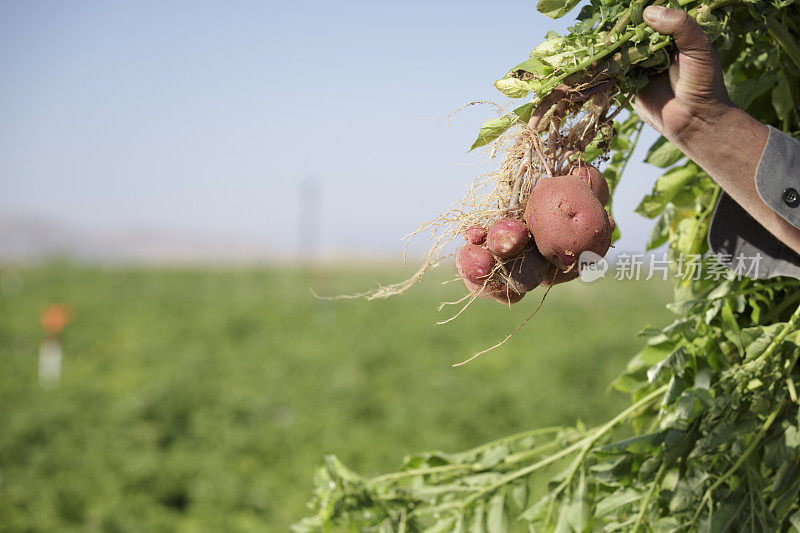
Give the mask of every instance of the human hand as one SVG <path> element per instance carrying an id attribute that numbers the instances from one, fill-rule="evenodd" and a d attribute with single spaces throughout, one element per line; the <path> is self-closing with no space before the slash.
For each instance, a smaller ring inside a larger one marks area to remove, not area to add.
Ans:
<path id="1" fill-rule="evenodd" d="M 733 108 L 723 81 L 721 67 L 708 38 L 695 20 L 685 11 L 649 5 L 644 11 L 644 20 L 653 29 L 663 34 L 672 35 L 679 52 L 667 71 L 654 76 L 648 85 L 639 92 L 633 106 L 643 120 L 675 144 L 680 145 L 683 137 L 690 136 L 693 131 L 713 121 Z"/>
<path id="2" fill-rule="evenodd" d="M 756 187 L 755 177 L 769 134 L 768 127 L 731 103 L 724 85 L 721 68 L 710 42 L 696 21 L 683 11 L 654 6 L 649 6 L 644 11 L 644 19 L 649 26 L 660 33 L 672 35 L 679 52 L 667 71 L 652 78 L 649 84 L 638 93 L 634 107 L 639 116 L 674 144 L 721 186 L 725 192 L 760 224 L 795 251 L 800 253 L 800 231 L 764 202 Z"/>

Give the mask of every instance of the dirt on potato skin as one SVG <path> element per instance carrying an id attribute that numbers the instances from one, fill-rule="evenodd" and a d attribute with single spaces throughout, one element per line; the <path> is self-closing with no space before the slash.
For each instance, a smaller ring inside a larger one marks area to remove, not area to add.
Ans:
<path id="1" fill-rule="evenodd" d="M 567 175 L 548 178 L 539 181 L 529 197 L 525 212 L 525 220 L 542 255 L 561 270 L 568 271 L 575 267 L 580 254 L 586 251 L 590 251 L 602 257 L 606 254 L 611 244 L 612 230 L 607 213 L 587 184 L 576 176 Z"/>

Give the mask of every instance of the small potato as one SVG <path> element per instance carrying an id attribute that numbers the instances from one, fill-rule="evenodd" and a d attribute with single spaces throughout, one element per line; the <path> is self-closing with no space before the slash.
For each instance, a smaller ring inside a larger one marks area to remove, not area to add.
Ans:
<path id="1" fill-rule="evenodd" d="M 488 232 L 486 239 L 488 250 L 501 259 L 505 259 L 514 257 L 521 253 L 531 238 L 524 222 L 510 217 L 503 217 L 493 223 Z"/>
<path id="2" fill-rule="evenodd" d="M 465 239 L 470 243 L 476 245 L 481 245 L 485 243 L 487 236 L 487 231 L 484 227 L 475 225 L 477 226 L 472 226 L 467 229 L 464 234 Z"/>
<path id="3" fill-rule="evenodd" d="M 582 164 L 579 166 L 573 167 L 568 174 L 578 177 L 586 183 L 603 206 L 607 205 L 610 195 L 607 181 L 597 168 L 588 164 Z"/>
<path id="4" fill-rule="evenodd" d="M 533 189 L 526 205 L 525 218 L 539 250 L 545 258 L 562 270 L 568 271 L 575 267 L 580 254 L 585 251 L 591 251 L 601 256 L 605 255 L 611 243 L 611 227 L 608 214 L 584 181 L 574 176 L 558 176 L 540 180 Z"/>
<path id="5" fill-rule="evenodd" d="M 491 282 L 485 285 L 482 283 L 474 283 L 464 278 L 465 285 L 470 292 L 477 295 L 480 298 L 494 300 L 501 303 L 508 304 L 516 303 L 524 297 L 524 293 L 518 293 L 512 290 L 508 286 L 495 282 Z"/>
<path id="6" fill-rule="evenodd" d="M 494 258 L 489 251 L 475 244 L 465 244 L 459 251 L 456 257 L 456 266 L 458 273 L 465 281 L 469 281 L 476 284 L 483 285 L 493 270 L 496 263 Z"/>
<path id="7" fill-rule="evenodd" d="M 533 290 L 543 282 L 547 270 L 550 265 L 548 261 L 541 255 L 535 246 L 531 246 L 526 249 L 522 255 L 514 259 L 510 260 L 504 264 L 504 272 L 506 276 L 505 282 L 513 291 L 523 294 Z"/>

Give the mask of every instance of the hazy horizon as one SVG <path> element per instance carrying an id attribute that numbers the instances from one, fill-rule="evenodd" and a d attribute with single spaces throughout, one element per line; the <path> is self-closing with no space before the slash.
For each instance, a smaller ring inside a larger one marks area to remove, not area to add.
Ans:
<path id="1" fill-rule="evenodd" d="M 491 10 L 476 2 L 388 5 L 358 2 L 335 5 L 320 2 L 208 4 L 190 2 L 113 4 L 98 1 L 9 4 L 2 8 L 0 62 L 5 74 L 0 86 L 0 106 L 5 118 L 0 130 L 0 212 L 42 219 L 90 233 L 156 229 L 168 234 L 235 236 L 270 247 L 279 256 L 295 254 L 304 233 L 319 254 L 402 254 L 402 237 L 461 198 L 470 181 L 486 167 L 486 152 L 466 153 L 482 122 L 496 115 L 491 106 L 472 106 L 458 113 L 446 129 L 448 113 L 470 101 L 487 100 L 508 104 L 491 83 L 528 54 L 551 28 L 561 32 L 572 20 L 551 21 L 535 11 L 535 2 L 518 0 L 495 3 Z M 652 223 L 631 213 L 660 171 L 640 163 L 653 132 L 648 131 L 619 188 L 613 209 L 624 236 L 617 249 L 641 250 Z"/>

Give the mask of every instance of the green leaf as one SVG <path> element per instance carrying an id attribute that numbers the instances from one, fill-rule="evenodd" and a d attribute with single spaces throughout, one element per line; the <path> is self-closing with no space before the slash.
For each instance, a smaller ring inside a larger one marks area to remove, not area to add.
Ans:
<path id="1" fill-rule="evenodd" d="M 594 452 L 600 455 L 615 455 L 624 452 L 636 454 L 654 452 L 663 441 L 667 431 L 661 431 L 659 432 L 633 437 L 597 448 Z"/>
<path id="2" fill-rule="evenodd" d="M 697 168 L 692 164 L 686 166 L 675 168 L 668 171 L 658 179 L 654 187 L 654 191 L 658 194 L 660 198 L 670 201 L 692 178 L 698 175 Z"/>
<path id="3" fill-rule="evenodd" d="M 562 17 L 572 9 L 579 3 L 579 0 L 539 0 L 537 6 L 537 10 L 550 18 L 555 19 Z"/>
<path id="4" fill-rule="evenodd" d="M 662 361 L 675 351 L 676 345 L 672 343 L 666 343 L 662 342 L 657 344 L 649 344 L 633 357 L 629 362 L 626 368 L 628 372 L 636 372 L 634 371 L 645 369 Z"/>
<path id="5" fill-rule="evenodd" d="M 785 431 L 784 436 L 784 440 L 787 447 L 796 448 L 800 445 L 800 431 L 797 426 L 789 426 Z"/>
<path id="6" fill-rule="evenodd" d="M 636 213 L 647 218 L 654 218 L 660 214 L 663 211 L 667 204 L 665 200 L 656 195 L 646 195 L 634 211 Z"/>
<path id="7" fill-rule="evenodd" d="M 523 480 L 513 485 L 510 492 L 511 498 L 514 503 L 520 510 L 525 510 L 528 504 L 529 490 L 527 481 Z"/>
<path id="8" fill-rule="evenodd" d="M 672 514 L 676 514 L 691 508 L 695 503 L 695 496 L 690 485 L 686 480 L 682 479 L 678 484 L 669 503 L 669 510 Z"/>
<path id="9" fill-rule="evenodd" d="M 434 525 L 429 528 L 425 529 L 425 533 L 449 533 L 453 531 L 456 519 L 456 516 L 448 516 L 437 521 Z"/>
<path id="10" fill-rule="evenodd" d="M 721 324 L 724 335 L 736 346 L 740 353 L 744 353 L 745 350 L 742 341 L 741 334 L 741 330 L 737 322 L 730 304 L 730 300 L 725 300 L 720 312 Z"/>
<path id="11" fill-rule="evenodd" d="M 560 52 L 564 47 L 566 43 L 566 39 L 559 36 L 556 32 L 552 31 L 546 35 L 546 40 L 544 41 L 530 52 L 529 59 L 538 58 L 555 54 Z"/>
<path id="12" fill-rule="evenodd" d="M 647 371 L 647 375 L 649 383 L 653 383 L 661 377 L 666 369 L 671 368 L 676 375 L 683 375 L 683 368 L 689 357 L 688 353 L 684 347 L 679 347 L 665 358 Z"/>
<path id="13" fill-rule="evenodd" d="M 792 514 L 789 518 L 789 521 L 793 527 L 799 531 L 800 531 L 800 511 L 796 511 L 796 512 Z"/>
<path id="14" fill-rule="evenodd" d="M 646 247 L 648 251 L 656 248 L 667 242 L 669 235 L 669 231 L 671 219 L 674 215 L 674 209 L 670 209 L 670 206 L 666 206 L 664 210 L 659 217 L 651 230 Z"/>
<path id="15" fill-rule="evenodd" d="M 773 74 L 766 74 L 757 78 L 741 80 L 728 84 L 729 90 L 729 96 L 734 103 L 739 107 L 746 109 L 759 97 L 776 86 L 776 76 Z"/>
<path id="16" fill-rule="evenodd" d="M 785 323 L 778 323 L 767 326 L 759 326 L 741 329 L 742 344 L 746 346 L 745 359 L 747 361 L 755 358 L 763 353 L 771 343 L 780 330 L 785 327 Z"/>
<path id="17" fill-rule="evenodd" d="M 628 454 L 613 456 L 613 460 L 602 462 L 591 467 L 591 471 L 596 479 L 602 482 L 610 485 L 617 484 L 623 484 L 626 479 L 632 478 L 633 456 Z"/>
<path id="18" fill-rule="evenodd" d="M 772 92 L 772 104 L 779 118 L 782 120 L 789 118 L 791 112 L 793 111 L 794 103 L 788 79 L 785 73 L 781 70 L 778 74 L 778 82 Z"/>
<path id="19" fill-rule="evenodd" d="M 660 168 L 665 168 L 670 166 L 679 161 L 684 155 L 677 146 L 672 143 L 662 136 L 652 145 L 648 151 L 645 161 L 646 162 Z"/>
<path id="20" fill-rule="evenodd" d="M 626 373 L 618 377 L 612 384 L 613 389 L 621 392 L 630 394 L 644 386 L 647 380 L 642 379 L 638 379 L 631 375 Z"/>
<path id="21" fill-rule="evenodd" d="M 323 530 L 323 526 L 321 518 L 317 516 L 303 518 L 300 522 L 289 525 L 289 529 L 294 533 L 314 533 Z"/>
<path id="22" fill-rule="evenodd" d="M 504 493 L 500 492 L 493 496 L 489 502 L 487 516 L 487 520 L 486 524 L 488 533 L 506 533 L 509 529 L 509 525 L 510 521 L 505 508 L 505 497 Z"/>
<path id="23" fill-rule="evenodd" d="M 653 218 L 662 212 L 666 207 L 669 202 L 673 199 L 690 180 L 698 175 L 698 170 L 694 164 L 690 164 L 685 166 L 671 169 L 659 178 L 656 182 L 652 193 L 644 197 L 635 212 L 648 218 Z"/>
<path id="24" fill-rule="evenodd" d="M 552 73 L 554 69 L 550 64 L 545 63 L 537 56 L 529 59 L 511 69 L 511 73 L 517 74 L 521 71 L 536 75 L 542 77 L 546 76 Z"/>
<path id="25" fill-rule="evenodd" d="M 654 533 L 674 533 L 683 529 L 683 527 L 680 520 L 675 517 L 665 517 L 649 524 L 650 525 Z"/>
<path id="26" fill-rule="evenodd" d="M 499 118 L 490 120 L 483 124 L 476 140 L 471 147 L 470 150 L 486 145 L 498 138 L 510 127 L 514 124 L 520 122 L 526 122 L 529 120 L 534 107 L 532 102 L 523 105 L 517 108 L 510 113 Z"/>
<path id="27" fill-rule="evenodd" d="M 481 469 L 489 469 L 494 467 L 500 463 L 509 453 L 510 451 L 507 445 L 503 445 L 501 444 L 490 449 L 483 455 L 477 465 Z"/>
<path id="28" fill-rule="evenodd" d="M 680 420 L 690 421 L 708 408 L 711 404 L 711 397 L 708 391 L 703 389 L 690 389 L 683 393 L 676 403 L 675 408 L 675 412 Z"/>
<path id="29" fill-rule="evenodd" d="M 775 477 L 772 487 L 775 509 L 778 516 L 784 515 L 788 512 L 790 507 L 797 501 L 798 493 L 800 489 L 800 464 L 795 460 L 790 460 L 782 463 L 781 467 Z"/>
<path id="30" fill-rule="evenodd" d="M 520 520 L 531 522 L 537 521 L 547 510 L 548 506 L 551 502 L 552 494 L 547 494 L 523 512 L 519 517 Z"/>
<path id="31" fill-rule="evenodd" d="M 785 27 L 773 17 L 767 19 L 767 23 L 770 33 L 775 39 L 797 68 L 800 68 L 800 48 L 796 41 Z"/>
<path id="32" fill-rule="evenodd" d="M 711 522 L 708 527 L 708 533 L 727 531 L 735 531 L 737 519 L 745 504 L 745 500 L 741 499 L 737 501 L 724 502 L 718 509 L 714 511 Z"/>
<path id="33" fill-rule="evenodd" d="M 476 505 L 474 510 L 472 519 L 470 522 L 469 533 L 485 533 L 486 529 L 485 520 L 485 505 L 483 501 L 479 501 Z"/>
<path id="34" fill-rule="evenodd" d="M 511 78 L 503 78 L 495 81 L 494 85 L 501 93 L 510 98 L 522 98 L 532 91 L 532 87 L 525 81 L 513 77 Z"/>
<path id="35" fill-rule="evenodd" d="M 698 236 L 698 230 L 702 229 L 703 227 L 698 218 L 683 218 L 678 224 L 675 233 L 675 238 L 672 245 L 674 250 L 687 255 L 691 255 L 693 248 Z"/>
<path id="36" fill-rule="evenodd" d="M 455 525 L 453 527 L 453 533 L 467 533 L 466 517 L 463 511 L 457 516 Z"/>
<path id="37" fill-rule="evenodd" d="M 601 517 L 610 514 L 620 508 L 640 500 L 644 496 L 639 492 L 630 488 L 622 488 L 603 498 L 599 501 L 595 511 L 596 517 Z"/>
<path id="38" fill-rule="evenodd" d="M 582 500 L 576 497 L 576 498 L 563 504 L 561 508 L 561 512 L 555 530 L 557 533 L 576 531 L 578 532 L 587 530 L 587 523 L 588 519 L 586 506 Z"/>
<path id="39" fill-rule="evenodd" d="M 700 451 L 711 450 L 723 444 L 727 444 L 737 439 L 746 434 L 751 433 L 757 429 L 757 424 L 755 420 L 750 419 L 742 422 L 724 422 L 716 426 L 703 440 L 699 447 Z"/>

